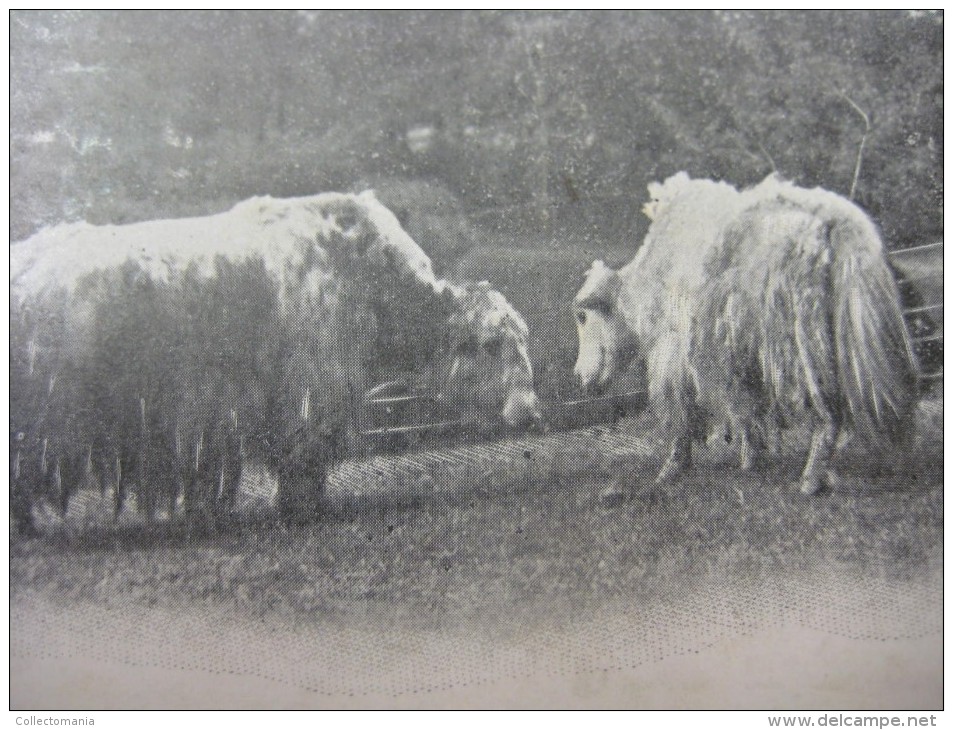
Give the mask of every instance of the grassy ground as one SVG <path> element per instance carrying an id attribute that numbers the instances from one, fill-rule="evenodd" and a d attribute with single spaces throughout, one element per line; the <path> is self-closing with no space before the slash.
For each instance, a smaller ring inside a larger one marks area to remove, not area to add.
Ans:
<path id="1" fill-rule="evenodd" d="M 80 533 L 66 531 L 11 545 L 11 591 L 38 590 L 50 596 L 111 606 L 127 604 L 226 608 L 255 618 L 271 614 L 307 621 L 332 617 L 406 619 L 426 625 L 498 615 L 508 622 L 543 611 L 572 617 L 613 600 L 653 601 L 676 595 L 697 581 L 757 580 L 793 570 L 836 569 L 860 577 L 906 581 L 939 569 L 942 553 L 942 464 L 937 456 L 905 474 L 866 480 L 866 490 L 805 498 L 790 486 L 798 464 L 789 458 L 758 474 L 746 475 L 716 463 L 704 464 L 678 483 L 662 489 L 651 485 L 647 464 L 631 461 L 582 477 L 561 478 L 555 473 L 496 475 L 493 485 L 468 484 L 438 498 L 337 508 L 315 524 L 284 528 L 266 520 L 242 519 L 217 532 L 179 522 L 143 528 L 100 528 Z M 608 483 L 625 488 L 625 499 L 609 502 L 600 498 Z"/>

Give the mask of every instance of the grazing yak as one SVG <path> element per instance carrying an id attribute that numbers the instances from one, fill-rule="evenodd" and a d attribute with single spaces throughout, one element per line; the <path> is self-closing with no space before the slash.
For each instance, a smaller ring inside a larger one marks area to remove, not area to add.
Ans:
<path id="1" fill-rule="evenodd" d="M 741 192 L 722 182 L 691 179 L 683 172 L 652 186 L 645 210 L 652 223 L 634 260 L 616 272 L 596 260 L 574 301 L 580 349 L 574 370 L 585 388 L 601 387 L 638 358 L 646 365 L 650 405 L 672 439 L 671 453 L 657 476 L 660 483 L 671 479 L 690 464 L 692 441 L 707 435 L 711 423 L 725 424 L 738 445 L 742 468 L 751 468 L 764 453 L 770 437 L 789 425 L 808 422 L 812 439 L 798 486 L 807 495 L 839 481 L 831 460 L 850 434 L 876 449 L 903 443 L 911 428 L 918 374 L 896 287 L 877 228 L 861 210 L 842 197 L 821 189 L 803 189 L 772 176 L 753 188 Z"/>
<path id="2" fill-rule="evenodd" d="M 354 436 L 356 404 L 375 377 L 405 377 L 459 399 L 465 420 L 519 426 L 541 418 L 527 348 L 527 328 L 521 316 L 487 284 L 457 284 L 437 278 L 427 255 L 403 230 L 394 215 L 369 191 L 356 195 L 332 193 L 293 199 L 253 198 L 220 215 L 115 226 L 72 224 L 45 229 L 11 248 L 11 512 L 21 530 L 31 531 L 33 501 L 45 497 L 64 509 L 70 494 L 85 480 L 113 485 L 118 510 L 129 493 L 148 516 L 181 502 L 189 509 L 227 508 L 233 499 L 245 454 L 265 460 L 279 480 L 279 509 L 286 518 L 316 511 L 327 468 Z"/>

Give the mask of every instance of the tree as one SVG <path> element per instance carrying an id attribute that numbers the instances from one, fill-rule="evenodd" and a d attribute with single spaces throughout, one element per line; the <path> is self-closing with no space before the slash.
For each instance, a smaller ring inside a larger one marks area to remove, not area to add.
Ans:
<path id="1" fill-rule="evenodd" d="M 638 209 L 646 183 L 680 170 L 745 186 L 774 171 L 800 183 L 850 193 L 865 125 L 856 104 L 870 119 L 855 196 L 881 223 L 895 246 L 942 233 L 942 13 L 886 11 L 499 12 L 163 11 L 14 11 L 11 21 L 11 231 L 16 239 L 47 223 L 82 217 L 99 222 L 209 212 L 256 193 L 294 195 L 347 186 L 366 176 L 425 178 L 444 184 L 470 209 L 525 206 L 536 224 L 601 208 L 615 218 Z M 412 133 L 427 134 L 427 144 L 410 144 Z"/>

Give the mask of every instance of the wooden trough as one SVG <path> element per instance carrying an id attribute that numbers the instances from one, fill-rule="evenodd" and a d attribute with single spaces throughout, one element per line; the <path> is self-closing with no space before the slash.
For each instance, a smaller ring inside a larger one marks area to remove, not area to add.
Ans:
<path id="1" fill-rule="evenodd" d="M 361 450 L 367 453 L 398 450 L 423 441 L 465 441 L 479 438 L 479 433 L 467 427 L 452 403 L 438 395 L 427 392 L 409 392 L 401 381 L 390 381 L 369 390 L 364 396 L 358 420 L 364 427 L 358 433 L 366 448 Z M 624 417 L 637 415 L 646 407 L 647 395 L 644 390 L 563 401 L 543 402 L 543 415 L 547 430 L 564 430 L 614 422 Z M 508 430 L 501 427 L 493 430 L 490 434 L 508 435 Z"/>

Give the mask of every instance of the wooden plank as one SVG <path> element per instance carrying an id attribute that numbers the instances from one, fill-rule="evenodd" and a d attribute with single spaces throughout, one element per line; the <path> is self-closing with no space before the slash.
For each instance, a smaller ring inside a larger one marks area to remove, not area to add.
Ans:
<path id="1" fill-rule="evenodd" d="M 403 380 L 393 380 L 380 384 L 369 389 L 364 395 L 365 400 L 372 399 L 391 388 L 398 386 L 404 388 L 408 386 Z"/>
<path id="2" fill-rule="evenodd" d="M 425 394 L 412 395 L 374 398 L 365 400 L 365 404 L 372 405 L 386 405 L 406 403 L 416 401 L 438 402 L 441 399 L 437 396 Z"/>
<path id="3" fill-rule="evenodd" d="M 424 432 L 430 430 L 435 430 L 461 426 L 464 424 L 460 421 L 449 421 L 429 424 L 418 424 L 409 426 L 387 427 L 365 431 L 361 432 L 360 436 L 377 436 L 396 435 L 404 433 Z"/>
<path id="4" fill-rule="evenodd" d="M 910 283 L 914 282 L 935 280 L 943 278 L 943 271 L 938 272 L 932 272 L 928 274 L 908 276 L 901 276 L 897 277 L 897 283 Z"/>
<path id="5" fill-rule="evenodd" d="M 643 397 L 647 395 L 647 391 L 633 391 L 631 392 L 586 398 L 576 400 L 559 402 L 554 405 L 561 407 L 574 407 L 588 405 L 594 405 L 600 403 L 627 403 Z"/>

